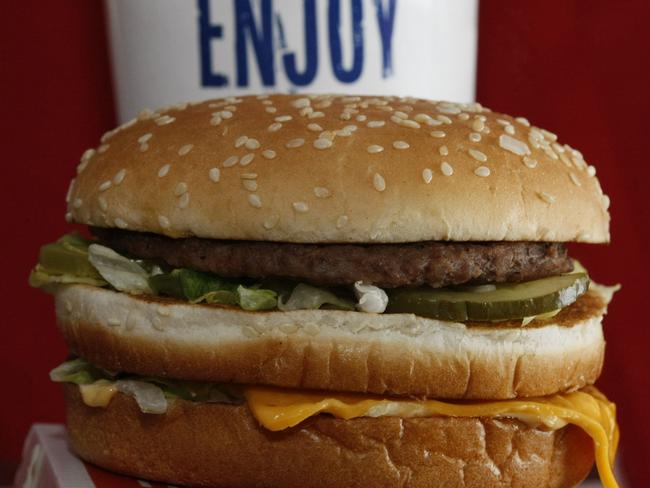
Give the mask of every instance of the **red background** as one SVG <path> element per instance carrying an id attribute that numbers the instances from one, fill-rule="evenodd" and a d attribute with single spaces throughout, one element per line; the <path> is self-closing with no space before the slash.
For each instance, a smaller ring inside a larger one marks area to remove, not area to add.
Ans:
<path id="1" fill-rule="evenodd" d="M 612 244 L 608 246 L 575 246 L 572 253 L 585 262 L 596 280 L 609 284 L 621 282 L 624 289 L 617 295 L 605 323 L 608 343 L 606 366 L 600 385 L 619 406 L 624 467 L 630 486 L 645 486 L 650 478 L 649 351 L 650 328 L 646 325 L 648 284 L 649 256 L 644 252 L 648 233 L 648 206 L 650 105 L 649 36 L 650 1 L 532 2 L 493 0 L 481 4 L 478 85 L 478 101 L 495 110 L 527 116 L 532 122 L 559 134 L 561 139 L 582 150 L 587 160 L 596 166 L 603 188 L 612 197 Z M 20 453 L 20 446 L 30 424 L 35 421 L 63 421 L 63 409 L 59 388 L 48 381 L 47 371 L 65 357 L 65 347 L 55 327 L 51 297 L 27 287 L 26 279 L 40 246 L 70 229 L 63 220 L 65 191 L 83 150 L 97 144 L 99 136 L 114 125 L 109 67 L 101 3 L 84 0 L 40 1 L 3 2 L 0 12 L 0 79 L 2 166 L 0 193 L 5 231 L 2 240 L 3 269 L 0 292 L 4 305 L 0 341 L 0 370 L 2 377 L 0 412 L 0 483 L 8 483 Z"/>

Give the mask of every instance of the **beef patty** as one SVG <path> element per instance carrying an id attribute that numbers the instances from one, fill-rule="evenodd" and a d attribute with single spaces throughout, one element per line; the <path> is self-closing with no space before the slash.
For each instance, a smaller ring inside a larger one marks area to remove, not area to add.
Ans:
<path id="1" fill-rule="evenodd" d="M 92 232 L 106 245 L 118 251 L 141 258 L 162 260 L 171 266 L 211 272 L 223 277 L 288 278 L 318 285 L 349 285 L 359 280 L 386 288 L 427 285 L 437 288 L 450 285 L 525 281 L 570 271 L 574 267 L 563 243 L 529 242 L 426 242 L 391 244 L 304 244 L 258 241 L 232 241 L 196 238 L 175 239 L 160 235 L 113 229 L 93 228 Z"/>
<path id="2" fill-rule="evenodd" d="M 282 242 L 247 241 L 227 241 L 194 237 L 177 239 L 154 234 L 113 229 L 92 228 L 92 232 L 106 245 L 118 251 L 145 259 L 159 259 L 174 267 L 208 271 L 224 277 L 289 278 L 317 285 L 348 285 L 360 280 L 386 288 L 427 285 L 437 288 L 450 285 L 525 281 L 571 271 L 573 264 L 563 244 L 544 242 L 435 242 L 431 241 L 401 244 L 298 244 Z"/>

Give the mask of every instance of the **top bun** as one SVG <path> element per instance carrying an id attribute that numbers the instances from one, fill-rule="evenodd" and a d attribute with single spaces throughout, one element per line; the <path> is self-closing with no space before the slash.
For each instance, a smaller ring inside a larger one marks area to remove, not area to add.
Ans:
<path id="1" fill-rule="evenodd" d="M 608 242 L 609 236 L 608 196 L 603 195 L 593 167 L 586 164 L 580 152 L 557 142 L 555 134 L 530 126 L 527 120 L 491 112 L 477 104 L 458 104 L 409 98 L 324 95 L 263 95 L 256 97 L 227 98 L 173 106 L 153 112 L 146 110 L 137 118 L 102 136 L 102 146 L 85 151 L 68 194 L 68 220 L 99 227 L 117 227 L 172 236 L 316 243 L 335 242 L 410 242 L 427 240 L 480 241 L 559 241 Z"/>

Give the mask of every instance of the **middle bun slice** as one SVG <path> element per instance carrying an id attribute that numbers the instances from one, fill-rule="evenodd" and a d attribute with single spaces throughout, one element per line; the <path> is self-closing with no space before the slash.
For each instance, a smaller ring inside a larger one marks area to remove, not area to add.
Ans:
<path id="1" fill-rule="evenodd" d="M 192 304 L 175 300 L 130 295 L 85 285 L 62 286 L 55 292 L 58 323 L 72 351 L 105 370 L 190 380 L 274 385 L 283 387 L 463 399 L 502 399 L 546 395 L 579 389 L 596 381 L 603 365 L 604 343 L 601 323 L 609 297 L 597 285 L 553 318 L 522 326 L 520 321 L 483 324 L 450 322 L 420 317 L 412 314 L 369 314 L 332 310 L 252 312 L 226 307 Z"/>

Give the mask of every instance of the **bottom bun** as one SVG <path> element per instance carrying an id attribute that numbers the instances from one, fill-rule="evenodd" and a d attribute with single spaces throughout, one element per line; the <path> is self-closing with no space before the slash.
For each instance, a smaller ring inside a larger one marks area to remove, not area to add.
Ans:
<path id="1" fill-rule="evenodd" d="M 66 384 L 65 389 L 69 433 L 73 450 L 82 458 L 106 469 L 142 478 L 190 486 L 235 487 L 410 487 L 504 487 L 533 486 L 564 487 L 575 486 L 586 477 L 593 463 L 593 442 L 580 428 L 570 425 L 555 431 L 547 431 L 529 426 L 517 420 L 501 419 L 439 417 L 405 419 L 390 417 L 345 420 L 319 415 L 287 431 L 271 432 L 259 426 L 246 405 L 204 404 L 175 400 L 165 415 L 142 414 L 132 398 L 117 393 L 106 408 L 87 407 L 83 402 L 77 386 Z"/>

